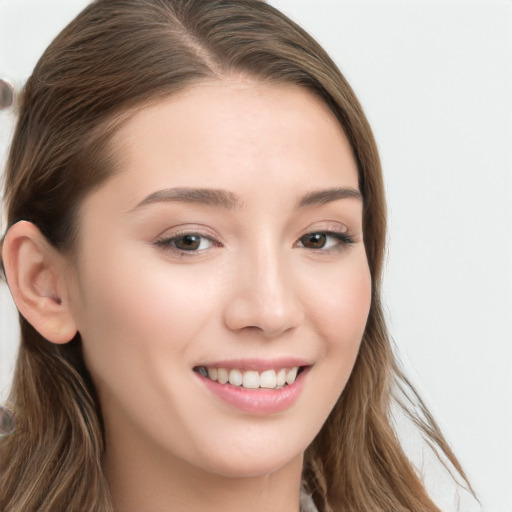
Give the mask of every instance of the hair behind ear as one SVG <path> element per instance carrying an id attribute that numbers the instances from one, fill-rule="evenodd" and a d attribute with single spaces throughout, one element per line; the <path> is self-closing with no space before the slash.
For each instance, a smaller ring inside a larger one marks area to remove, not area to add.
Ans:
<path id="1" fill-rule="evenodd" d="M 69 276 L 65 257 L 49 242 L 35 225 L 27 221 L 19 221 L 9 228 L 1 244 L 2 262 L 6 279 L 20 314 L 21 343 L 8 405 L 15 415 L 16 431 L 11 435 L 0 438 L 0 510 L 8 512 L 23 510 L 100 510 L 109 512 L 110 496 L 101 465 L 103 450 L 103 430 L 93 384 L 83 361 L 81 341 L 72 313 L 68 292 Z"/>
<path id="2" fill-rule="evenodd" d="M 111 512 L 108 485 L 103 473 L 101 463 L 104 447 L 102 422 L 94 387 L 83 362 L 81 341 L 78 333 L 71 342 L 64 344 L 49 343 L 20 315 L 22 346 L 19 353 L 8 406 L 14 412 L 17 424 L 16 433 L 0 438 L 0 510 L 7 512 L 45 510 L 94 510 L 104 512 Z"/>

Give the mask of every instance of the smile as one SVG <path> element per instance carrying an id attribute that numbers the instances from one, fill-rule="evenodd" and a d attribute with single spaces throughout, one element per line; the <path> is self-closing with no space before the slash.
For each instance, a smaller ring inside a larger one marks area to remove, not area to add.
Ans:
<path id="1" fill-rule="evenodd" d="M 293 384 L 304 367 L 295 366 L 290 368 L 270 369 L 260 372 L 253 370 L 232 369 L 201 366 L 197 366 L 193 370 L 208 379 L 221 384 L 227 384 L 248 389 L 282 389 L 284 386 Z"/>
<path id="2" fill-rule="evenodd" d="M 225 403 L 245 413 L 256 415 L 269 415 L 283 413 L 294 406 L 302 393 L 308 375 L 313 365 L 300 365 L 300 361 L 282 361 L 274 365 L 255 360 L 246 360 L 237 362 L 231 361 L 227 364 L 220 362 L 211 366 L 201 365 L 193 368 L 200 381 L 215 396 Z"/>

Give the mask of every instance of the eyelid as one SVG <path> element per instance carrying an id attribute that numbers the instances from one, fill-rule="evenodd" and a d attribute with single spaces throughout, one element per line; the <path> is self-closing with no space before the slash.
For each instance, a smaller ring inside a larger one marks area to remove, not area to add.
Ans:
<path id="1" fill-rule="evenodd" d="M 188 235 L 197 235 L 220 243 L 220 237 L 216 231 L 212 230 L 209 226 L 193 223 L 184 223 L 168 227 L 160 232 L 154 239 L 155 241 L 160 240 L 166 240 L 180 237 Z"/>
<path id="2" fill-rule="evenodd" d="M 304 234 L 300 236 L 296 243 L 297 244 L 303 244 L 302 239 L 308 235 L 321 234 L 325 235 L 328 237 L 336 239 L 339 242 L 333 247 L 325 247 L 315 248 L 307 247 L 303 245 L 298 247 L 308 250 L 308 251 L 321 253 L 338 252 L 346 250 L 349 246 L 355 243 L 356 239 L 351 235 L 347 226 L 343 225 L 338 225 L 337 227 L 309 229 Z"/>
<path id="3" fill-rule="evenodd" d="M 340 220 L 327 218 L 325 219 L 312 222 L 308 223 L 307 227 L 302 230 L 303 235 L 309 233 L 321 232 L 325 232 L 341 234 L 347 233 L 351 230 L 348 225 Z"/>
<path id="4" fill-rule="evenodd" d="M 154 241 L 153 244 L 164 250 L 171 251 L 181 256 L 191 256 L 198 255 L 214 247 L 219 247 L 223 244 L 217 240 L 217 238 L 210 233 L 206 233 L 200 229 L 189 228 L 191 229 L 184 229 L 174 232 L 165 231 L 170 234 L 159 235 Z M 172 244 L 171 242 L 187 236 L 196 236 L 208 240 L 211 244 L 209 248 L 192 250 L 181 249 Z"/>

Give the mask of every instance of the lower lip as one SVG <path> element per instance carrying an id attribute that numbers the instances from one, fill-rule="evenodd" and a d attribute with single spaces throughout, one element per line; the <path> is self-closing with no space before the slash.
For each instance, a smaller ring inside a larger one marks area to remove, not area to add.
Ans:
<path id="1" fill-rule="evenodd" d="M 196 374 L 208 388 L 212 392 L 223 401 L 240 410 L 249 413 L 257 415 L 268 415 L 283 412 L 292 407 L 297 401 L 304 387 L 305 378 L 309 368 L 305 368 L 297 377 L 294 383 L 290 385 L 286 385 L 280 389 L 248 389 L 228 384 L 221 384 L 199 374 Z"/>

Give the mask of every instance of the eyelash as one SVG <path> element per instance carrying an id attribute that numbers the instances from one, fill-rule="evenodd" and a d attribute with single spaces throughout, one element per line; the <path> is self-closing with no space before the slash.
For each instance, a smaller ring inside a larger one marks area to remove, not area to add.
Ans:
<path id="1" fill-rule="evenodd" d="M 173 251 L 180 255 L 187 256 L 193 256 L 207 249 L 191 250 L 181 249 L 175 246 L 177 240 L 186 238 L 187 237 L 197 237 L 202 240 L 206 240 L 213 246 L 220 247 L 222 244 L 210 236 L 198 232 L 189 231 L 179 232 L 170 237 L 159 238 L 155 241 L 155 245 L 164 249 Z"/>
<path id="2" fill-rule="evenodd" d="M 322 252 L 326 253 L 343 251 L 348 246 L 354 243 L 354 239 L 347 233 L 343 232 L 319 230 L 310 232 L 300 237 L 296 244 L 303 244 L 308 237 L 312 237 L 316 235 L 322 235 L 326 237 L 326 242 L 323 247 L 315 248 L 310 248 L 302 246 L 302 248 L 317 252 Z M 211 237 L 198 232 L 188 231 L 177 233 L 170 237 L 166 237 L 158 239 L 154 242 L 156 246 L 166 250 L 170 250 L 182 256 L 194 256 L 210 248 L 196 249 L 187 250 L 176 247 L 176 241 L 188 237 L 196 237 L 202 240 L 207 240 L 213 247 L 219 247 L 223 245 Z M 336 243 L 334 247 L 325 248 L 328 242 L 329 238 L 335 239 Z"/>
<path id="3" fill-rule="evenodd" d="M 309 249 L 313 251 L 324 252 L 329 252 L 342 251 L 348 246 L 354 243 L 354 239 L 346 232 L 328 231 L 324 231 L 320 230 L 308 233 L 299 238 L 298 243 L 304 243 L 304 239 L 306 239 L 315 235 L 321 235 L 325 236 L 327 241 L 330 237 L 334 239 L 338 242 L 334 247 L 325 248 L 325 246 L 318 248 L 310 248 L 304 247 L 305 249 Z"/>

